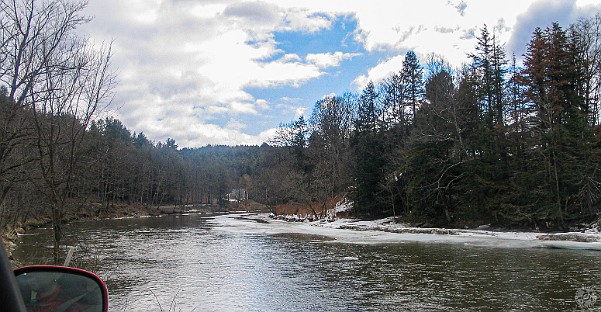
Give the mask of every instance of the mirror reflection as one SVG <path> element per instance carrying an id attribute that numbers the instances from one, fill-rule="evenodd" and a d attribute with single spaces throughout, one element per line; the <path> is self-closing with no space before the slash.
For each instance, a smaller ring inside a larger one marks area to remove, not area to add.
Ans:
<path id="1" fill-rule="evenodd" d="M 101 287 L 98 282 L 90 277 L 74 272 L 38 271 L 31 271 L 33 272 L 22 273 L 16 276 L 17 281 L 26 306 L 28 311 L 43 312 L 78 312 L 83 311 L 90 312 L 103 311 L 103 292 Z"/>

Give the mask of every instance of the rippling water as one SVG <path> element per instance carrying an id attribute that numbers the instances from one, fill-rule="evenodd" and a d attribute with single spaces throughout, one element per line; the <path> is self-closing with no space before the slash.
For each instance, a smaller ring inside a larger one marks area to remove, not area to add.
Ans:
<path id="1" fill-rule="evenodd" d="M 574 294 L 582 287 L 592 288 L 595 294 L 601 297 L 601 253 L 589 251 L 476 247 L 457 244 L 402 242 L 394 244 L 355 244 L 341 243 L 321 236 L 290 233 L 271 234 L 253 227 L 252 221 L 248 221 L 248 230 L 227 231 L 227 225 L 199 215 L 188 215 L 73 223 L 67 227 L 65 243 L 82 247 L 79 260 L 89 264 L 109 285 L 110 311 L 457 311 L 555 311 L 578 310 Z M 51 231 L 41 229 L 22 236 L 14 252 L 15 257 L 26 263 L 40 262 L 51 253 L 48 247 Z"/>

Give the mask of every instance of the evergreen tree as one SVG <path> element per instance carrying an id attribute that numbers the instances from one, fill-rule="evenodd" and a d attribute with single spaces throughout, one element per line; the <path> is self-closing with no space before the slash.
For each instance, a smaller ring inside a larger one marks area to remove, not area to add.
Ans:
<path id="1" fill-rule="evenodd" d="M 453 210 L 456 205 L 453 196 L 455 187 L 454 183 L 460 178 L 460 174 L 457 170 L 459 164 L 454 157 L 455 135 L 456 131 L 452 110 L 455 88 L 451 74 L 438 66 L 439 70 L 430 74 L 425 87 L 426 101 L 416 119 L 416 125 L 411 135 L 404 174 L 408 176 L 407 189 L 408 204 L 415 215 L 442 223 L 450 223 L 453 219 Z"/>
<path id="2" fill-rule="evenodd" d="M 378 123 L 378 118 L 380 113 L 377 102 L 379 96 L 376 90 L 374 83 L 370 81 L 365 88 L 359 98 L 359 102 L 357 119 L 355 124 L 357 132 L 373 132 L 377 129 Z"/>
<path id="3" fill-rule="evenodd" d="M 587 125 L 588 115 L 582 104 L 584 101 L 578 89 L 580 73 L 574 61 L 574 49 L 570 48 L 569 39 L 566 32 L 555 22 L 550 28 L 536 30 L 530 43 L 525 58 L 525 68 L 522 75 L 527 89 L 526 96 L 535 109 L 536 117 L 534 127 L 530 130 L 539 141 L 530 149 L 540 157 L 535 158 L 538 163 L 531 164 L 531 168 L 539 168 L 536 172 L 541 178 L 538 192 L 545 204 L 535 212 L 538 219 L 547 219 L 561 227 L 567 219 L 572 218 L 575 205 L 574 199 L 582 186 L 581 182 L 590 178 L 582 164 L 588 163 L 592 153 L 588 147 L 594 142 L 591 129 Z"/>
<path id="4" fill-rule="evenodd" d="M 407 91 L 403 82 L 401 73 L 393 73 L 391 76 L 384 80 L 383 85 L 383 92 L 382 107 L 383 123 L 391 127 L 398 125 L 404 126 L 408 121 L 408 117 L 405 112 L 405 102 L 406 96 L 405 94 Z"/>
<path id="5" fill-rule="evenodd" d="M 473 67 L 480 82 L 477 86 L 480 106 L 482 117 L 489 128 L 495 125 L 503 125 L 504 121 L 504 106 L 503 97 L 505 69 L 507 62 L 504 50 L 497 42 L 495 36 L 491 36 L 485 24 L 481 31 L 476 48 L 476 53 L 469 55 L 473 63 Z"/>
<path id="6" fill-rule="evenodd" d="M 403 62 L 403 67 L 401 73 L 401 78 L 405 89 L 404 96 L 404 101 L 411 109 L 413 119 L 415 119 L 416 112 L 423 99 L 424 94 L 423 71 L 416 54 L 412 51 L 408 51 Z"/>
<path id="7" fill-rule="evenodd" d="M 359 98 L 357 118 L 355 122 L 355 132 L 353 133 L 352 146 L 356 163 L 353 178 L 356 184 L 353 198 L 355 201 L 355 208 L 358 214 L 366 216 L 374 216 L 381 215 L 382 209 L 385 209 L 385 192 L 381 187 L 380 183 L 384 174 L 383 170 L 386 163 L 386 151 L 384 151 L 384 143 L 382 133 L 378 127 L 379 117 L 379 112 L 377 100 L 379 96 L 372 81 L 370 81 Z"/>

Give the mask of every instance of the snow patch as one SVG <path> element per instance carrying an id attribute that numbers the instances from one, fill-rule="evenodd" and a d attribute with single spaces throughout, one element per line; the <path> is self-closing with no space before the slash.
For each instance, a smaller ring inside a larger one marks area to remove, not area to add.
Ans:
<path id="1" fill-rule="evenodd" d="M 353 206 L 353 201 L 352 201 L 345 197 L 343 200 L 337 203 L 336 204 L 334 208 L 335 212 L 337 213 L 342 212 L 346 212 L 352 210 Z"/>
<path id="2" fill-rule="evenodd" d="M 215 229 L 243 233 L 260 233 L 270 235 L 276 235 L 288 233 L 315 235 L 332 238 L 332 240 L 323 240 L 324 244 L 333 242 L 357 244 L 404 243 L 410 242 L 431 243 L 444 243 L 459 244 L 470 246 L 513 248 L 539 248 L 592 250 L 601 251 L 601 236 L 600 232 L 588 231 L 584 233 L 576 232 L 548 234 L 529 232 L 496 231 L 473 229 L 417 228 L 397 223 L 391 218 L 369 221 L 350 219 L 337 219 L 332 222 L 319 221 L 309 222 L 288 222 L 270 219 L 268 214 L 233 214 L 217 216 L 211 221 L 218 225 Z"/>

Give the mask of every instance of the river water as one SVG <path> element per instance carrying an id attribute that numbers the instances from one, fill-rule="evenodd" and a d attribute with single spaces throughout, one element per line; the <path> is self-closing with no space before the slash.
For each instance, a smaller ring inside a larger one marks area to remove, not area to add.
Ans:
<path id="1" fill-rule="evenodd" d="M 590 307 L 583 307 L 582 292 L 601 297 L 601 251 L 527 248 L 480 247 L 467 244 L 407 241 L 375 243 L 349 242 L 315 234 L 303 235 L 292 226 L 286 231 L 286 224 L 273 225 L 233 216 L 190 215 L 78 222 L 67 225 L 65 229 L 65 244 L 77 247 L 74 261 L 79 265 L 95 271 L 108 283 L 110 299 L 110 311 L 513 311 L 558 311 L 593 310 L 601 308 L 601 298 Z M 26 264 L 45 262 L 51 253 L 51 230 L 38 229 L 21 236 L 13 252 L 15 258 Z M 367 238 L 371 233 L 359 233 Z M 270 230 L 272 226 L 280 230 Z"/>

